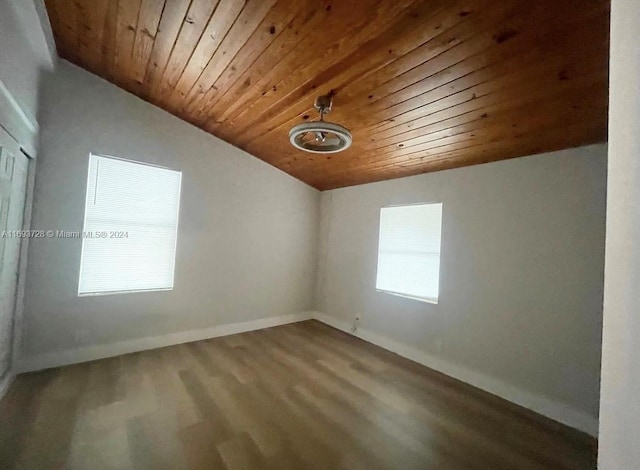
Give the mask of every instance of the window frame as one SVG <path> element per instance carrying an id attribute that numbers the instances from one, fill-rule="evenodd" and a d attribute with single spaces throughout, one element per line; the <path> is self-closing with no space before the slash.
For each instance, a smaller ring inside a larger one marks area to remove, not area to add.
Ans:
<path id="1" fill-rule="evenodd" d="M 175 285 L 175 273 L 178 251 L 178 239 L 180 220 L 180 208 L 182 201 L 182 171 L 176 169 L 155 164 L 136 160 L 109 155 L 90 152 L 87 161 L 87 173 L 85 189 L 85 202 L 83 214 L 82 230 L 81 234 L 87 233 L 87 210 L 89 191 L 89 177 L 91 173 L 91 157 L 106 158 L 149 167 L 176 172 L 180 175 L 178 187 L 178 201 L 176 213 L 176 224 L 173 263 L 173 270 L 171 287 L 151 288 L 107 291 L 99 292 L 80 292 L 82 272 L 82 268 L 85 254 L 84 250 L 85 238 L 81 237 L 82 242 L 81 245 L 80 262 L 78 272 L 78 278 L 77 297 L 82 298 L 139 293 L 162 292 L 174 291 Z"/>
<path id="2" fill-rule="evenodd" d="M 375 288 L 376 292 L 417 301 L 433 305 L 439 305 L 440 301 L 440 288 L 442 260 L 442 236 L 444 220 L 444 202 L 440 200 L 433 201 L 397 204 L 390 204 L 381 206 L 378 212 L 378 241 L 376 253 L 376 271 Z M 438 203 L 441 207 L 440 245 L 439 258 L 438 281 L 438 295 L 435 300 L 428 298 L 416 296 L 409 294 L 377 288 L 377 282 L 380 265 L 379 261 L 380 255 L 380 242 L 381 230 L 382 210 L 386 208 L 405 207 L 434 205 Z"/>

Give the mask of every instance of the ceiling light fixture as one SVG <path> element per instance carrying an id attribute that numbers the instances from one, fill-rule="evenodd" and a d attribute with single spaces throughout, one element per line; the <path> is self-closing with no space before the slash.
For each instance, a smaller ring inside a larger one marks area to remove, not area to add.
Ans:
<path id="1" fill-rule="evenodd" d="M 332 106 L 332 95 L 323 95 L 315 99 L 314 107 L 320 112 L 320 121 L 308 122 L 296 125 L 289 131 L 289 136 L 291 144 L 295 147 L 306 152 L 317 153 L 336 153 L 344 150 L 351 146 L 352 142 L 352 136 L 349 130 L 341 125 L 324 121 L 324 115 L 330 113 Z"/>

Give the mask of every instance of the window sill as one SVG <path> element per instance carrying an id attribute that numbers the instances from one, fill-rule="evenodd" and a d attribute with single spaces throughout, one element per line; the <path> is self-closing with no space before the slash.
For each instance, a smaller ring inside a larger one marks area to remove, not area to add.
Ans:
<path id="1" fill-rule="evenodd" d="M 388 294 L 413 300 L 436 305 L 438 304 L 438 300 L 430 299 L 414 296 L 409 295 L 380 289 L 376 289 L 377 292 Z"/>
<path id="2" fill-rule="evenodd" d="M 161 292 L 166 291 L 172 291 L 173 287 L 169 288 L 147 289 L 130 290 L 116 291 L 110 291 L 91 293 L 78 293 L 78 297 L 91 297 L 102 296 L 117 295 L 137 293 Z"/>

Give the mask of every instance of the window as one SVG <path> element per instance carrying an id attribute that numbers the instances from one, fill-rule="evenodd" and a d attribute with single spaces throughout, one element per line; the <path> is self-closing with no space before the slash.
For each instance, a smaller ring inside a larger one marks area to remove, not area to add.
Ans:
<path id="1" fill-rule="evenodd" d="M 442 203 L 422 204 L 404 206 L 382 207 L 380 217 L 377 281 L 376 286 L 377 290 L 432 303 L 438 303 L 442 215 Z"/>
<path id="2" fill-rule="evenodd" d="M 159 290 L 169 290 L 173 289 L 181 178 L 181 172 L 115 158 L 91 155 L 89 163 L 81 262 L 78 292 L 79 296 L 113 293 Z"/>

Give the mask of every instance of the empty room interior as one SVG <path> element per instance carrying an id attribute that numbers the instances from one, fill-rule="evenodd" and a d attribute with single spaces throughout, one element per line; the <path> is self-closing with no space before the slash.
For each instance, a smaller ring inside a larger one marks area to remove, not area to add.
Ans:
<path id="1" fill-rule="evenodd" d="M 0 469 L 445 470 L 640 469 L 640 2 L 635 0 L 0 0 Z"/>

